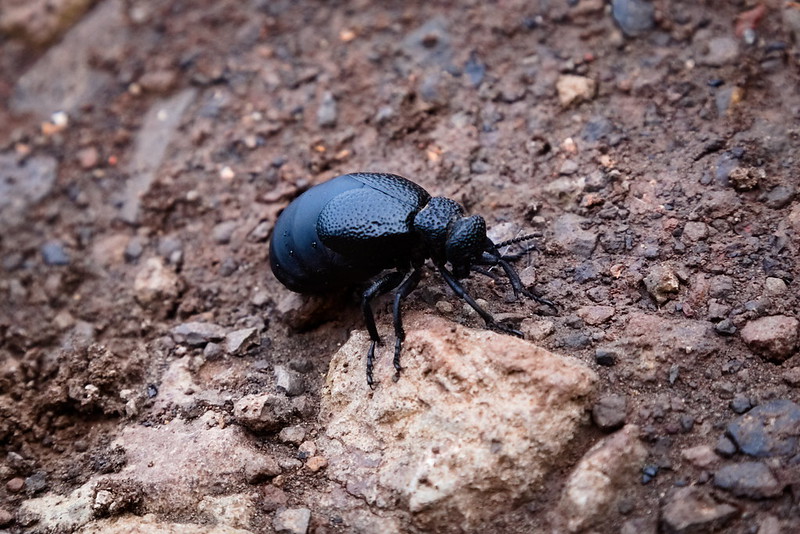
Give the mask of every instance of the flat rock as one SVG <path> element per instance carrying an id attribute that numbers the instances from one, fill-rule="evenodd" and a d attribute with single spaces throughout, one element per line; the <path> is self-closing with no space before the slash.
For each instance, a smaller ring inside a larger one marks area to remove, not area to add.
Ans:
<path id="1" fill-rule="evenodd" d="M 589 230 L 585 230 L 580 226 L 587 220 L 579 215 L 571 214 L 564 214 L 554 221 L 553 226 L 553 240 L 558 243 L 568 251 L 581 258 L 586 258 L 590 257 L 596 245 L 598 237 L 597 233 Z"/>
<path id="2" fill-rule="evenodd" d="M 284 534 L 306 534 L 310 523 L 311 511 L 307 508 L 289 508 L 276 512 L 273 522 L 273 527 L 277 533 Z"/>
<path id="3" fill-rule="evenodd" d="M 576 311 L 577 315 L 582 318 L 587 325 L 596 326 L 604 323 L 610 320 L 615 315 L 615 308 L 611 306 L 585 306 L 580 308 Z"/>
<path id="4" fill-rule="evenodd" d="M 638 474 L 647 455 L 647 450 L 638 439 L 639 428 L 633 425 L 629 425 L 616 433 L 600 441 L 587 452 L 572 472 L 562 493 L 559 509 L 559 514 L 569 532 L 577 532 L 587 529 L 606 516 Z"/>
<path id="5" fill-rule="evenodd" d="M 25 532 L 33 534 L 56 532 L 73 532 L 90 521 L 93 516 L 92 510 L 94 482 L 87 482 L 67 495 L 49 494 L 22 502 L 17 513 L 17 522 L 26 528 Z"/>
<path id="6" fill-rule="evenodd" d="M 727 434 L 741 452 L 750 456 L 763 458 L 767 457 L 793 455 L 797 452 L 798 440 L 800 436 L 800 405 L 788 400 L 782 399 L 768 402 L 753 409 L 736 419 L 728 425 Z"/>
<path id="7" fill-rule="evenodd" d="M 668 498 L 662 509 L 661 519 L 663 530 L 668 534 L 698 534 L 717 531 L 726 525 L 738 512 L 737 508 L 729 504 L 717 502 L 707 490 L 699 487 L 685 487 L 677 490 Z"/>
<path id="8" fill-rule="evenodd" d="M 408 508 L 421 528 L 436 530 L 458 524 L 467 530 L 514 506 L 542 482 L 557 457 L 567 450 L 584 417 L 588 395 L 592 392 L 597 376 L 579 360 L 556 355 L 525 341 L 489 331 L 468 329 L 441 318 L 411 316 L 406 327 L 407 336 L 402 359 L 404 370 L 398 382 L 392 380 L 394 373 L 390 351 L 379 349 L 374 373 L 379 385 L 371 391 L 365 379 L 365 355 L 369 342 L 366 332 L 355 332 L 332 359 L 321 401 L 321 416 L 327 433 L 317 441 L 329 463 L 327 476 L 345 485 L 348 492 L 382 508 Z"/>
<path id="9" fill-rule="evenodd" d="M 714 327 L 710 322 L 684 319 L 672 319 L 654 314 L 632 313 L 622 335 L 618 340 L 605 348 L 616 350 L 621 359 L 630 359 L 635 365 L 636 372 L 644 379 L 656 378 L 658 372 L 666 375 L 671 364 L 677 356 L 686 361 L 706 356 L 716 350 L 716 346 L 710 333 Z"/>
<path id="10" fill-rule="evenodd" d="M 213 420 L 201 417 L 191 422 L 174 419 L 169 424 L 149 427 L 139 426 L 127 426 L 114 444 L 125 451 L 126 466 L 119 472 L 105 477 L 114 480 L 127 480 L 135 482 L 144 490 L 142 505 L 147 511 L 173 514 L 181 512 L 195 512 L 200 502 L 208 495 L 218 494 L 223 488 L 233 488 L 247 481 L 250 465 L 262 465 L 265 452 L 257 450 L 256 445 L 243 429 L 235 425 L 224 427 L 208 425 Z"/>
<path id="11" fill-rule="evenodd" d="M 0 225 L 7 227 L 18 225 L 24 220 L 28 209 L 40 201 L 51 192 L 56 180 L 57 162 L 54 158 L 46 156 L 34 156 L 22 160 L 13 154 L 0 154 Z"/>
<path id="12" fill-rule="evenodd" d="M 140 129 L 136 137 L 134 152 L 127 169 L 129 177 L 126 184 L 119 218 L 133 225 L 138 222 L 140 201 L 144 194 L 148 191 L 163 160 L 170 142 L 177 130 L 185 110 L 194 99 L 196 91 L 190 87 L 168 98 L 153 103 L 145 115 Z"/>
<path id="13" fill-rule="evenodd" d="M 171 333 L 176 342 L 192 345 L 202 345 L 210 341 L 219 341 L 225 338 L 226 334 L 226 328 L 213 323 L 201 322 L 187 322 L 177 325 L 171 329 Z"/>
<path id="14" fill-rule="evenodd" d="M 224 524 L 216 525 L 200 524 L 181 522 L 172 522 L 160 519 L 154 514 L 147 514 L 142 516 L 128 515 L 117 518 L 106 519 L 91 522 L 79 530 L 74 534 L 130 534 L 134 533 L 161 534 L 255 534 L 251 530 L 236 528 Z"/>
<path id="15" fill-rule="evenodd" d="M 230 331 L 225 337 L 225 349 L 230 354 L 237 354 L 245 350 L 254 345 L 258 344 L 259 340 L 258 329 L 254 327 Z"/>
<path id="16" fill-rule="evenodd" d="M 796 318 L 782 315 L 778 315 L 759 318 L 749 322 L 742 328 L 741 335 L 743 340 L 751 350 L 770 360 L 783 361 L 793 354 L 798 344 L 798 326 L 800 322 Z"/>
<path id="17" fill-rule="evenodd" d="M 17 80 L 9 105 L 12 111 L 33 113 L 42 118 L 47 117 L 58 111 L 69 112 L 98 98 L 113 81 L 110 75 L 91 66 L 93 56 L 97 50 L 109 51 L 124 46 L 129 33 L 125 17 L 124 1 L 110 0 L 101 3 L 70 30 L 58 44 L 52 47 Z"/>

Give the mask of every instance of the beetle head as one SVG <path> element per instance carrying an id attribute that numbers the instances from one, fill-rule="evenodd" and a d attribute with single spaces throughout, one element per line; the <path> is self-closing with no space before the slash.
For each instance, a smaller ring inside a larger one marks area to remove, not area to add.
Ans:
<path id="1" fill-rule="evenodd" d="M 461 217 L 452 222 L 448 230 L 448 234 L 445 245 L 445 252 L 446 258 L 453 268 L 453 273 L 456 278 L 463 278 L 468 275 L 471 267 L 482 255 L 486 244 L 486 225 L 484 220 L 481 216 L 475 215 L 468 217 Z"/>

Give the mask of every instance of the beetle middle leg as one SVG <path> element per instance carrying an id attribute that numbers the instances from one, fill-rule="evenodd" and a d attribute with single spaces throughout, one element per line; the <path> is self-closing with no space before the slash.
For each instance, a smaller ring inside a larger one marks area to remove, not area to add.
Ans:
<path id="1" fill-rule="evenodd" d="M 402 283 L 407 274 L 399 271 L 392 271 L 381 276 L 372 282 L 370 286 L 363 292 L 361 304 L 363 314 L 364 314 L 366 326 L 370 336 L 371 342 L 367 357 L 367 382 L 370 388 L 374 388 L 373 370 L 374 362 L 374 354 L 376 345 L 382 343 L 377 330 L 371 305 L 371 301 L 374 297 L 382 295 L 390 291 Z"/>
<path id="2" fill-rule="evenodd" d="M 393 311 L 393 323 L 396 337 L 393 363 L 396 371 L 395 376 L 395 381 L 399 378 L 401 370 L 400 361 L 400 356 L 403 342 L 405 338 L 405 334 L 402 323 L 401 308 L 402 300 L 410 294 L 417 286 L 421 278 L 421 271 L 418 269 L 414 269 L 407 274 L 402 282 L 397 289 L 394 296 Z"/>

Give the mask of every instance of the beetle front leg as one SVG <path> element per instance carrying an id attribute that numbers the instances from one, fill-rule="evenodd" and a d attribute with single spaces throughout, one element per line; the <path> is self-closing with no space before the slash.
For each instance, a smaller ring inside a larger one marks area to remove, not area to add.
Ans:
<path id="1" fill-rule="evenodd" d="M 473 308 L 485 322 L 488 328 L 492 329 L 520 337 L 523 337 L 522 332 L 497 322 L 492 315 L 482 308 L 477 303 L 466 291 L 460 283 L 448 269 L 442 265 L 435 265 L 446 282 L 459 298 L 463 299 L 469 306 Z"/>
<path id="2" fill-rule="evenodd" d="M 401 308 L 402 300 L 410 294 L 417 286 L 421 278 L 421 271 L 418 269 L 414 269 L 407 275 L 396 291 L 394 296 L 393 311 L 393 319 L 396 341 L 393 363 L 396 371 L 395 376 L 395 381 L 399 379 L 401 370 L 400 361 L 400 356 L 403 342 L 405 338 L 405 334 L 402 323 Z"/>
<path id="3" fill-rule="evenodd" d="M 540 296 L 524 287 L 520 278 L 517 272 L 511 264 L 509 260 L 513 260 L 514 256 L 507 255 L 503 256 L 499 256 L 485 252 L 479 262 L 482 265 L 500 265 L 510 282 L 516 298 L 520 300 L 520 295 L 523 295 L 534 300 L 540 304 L 548 305 L 553 311 L 557 312 L 558 310 L 555 304 L 551 301 Z M 482 272 L 474 267 L 472 268 L 477 272 Z M 492 277 L 486 273 L 480 273 L 486 275 Z"/>
<path id="4" fill-rule="evenodd" d="M 374 363 L 374 354 L 376 345 L 382 343 L 377 330 L 371 305 L 372 299 L 388 292 L 399 285 L 403 281 L 405 274 L 397 271 L 393 271 L 386 274 L 373 281 L 371 285 L 366 289 L 362 295 L 361 307 L 365 318 L 365 322 L 371 341 L 370 347 L 367 354 L 367 366 L 366 370 L 367 378 L 367 382 L 370 388 L 374 389 L 373 369 Z"/>

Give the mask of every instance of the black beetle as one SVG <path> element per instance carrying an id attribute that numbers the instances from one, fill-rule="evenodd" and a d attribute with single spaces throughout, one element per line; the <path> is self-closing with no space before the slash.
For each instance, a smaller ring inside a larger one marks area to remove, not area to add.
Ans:
<path id="1" fill-rule="evenodd" d="M 499 247 L 531 239 L 526 236 L 496 244 L 487 237 L 485 221 L 480 215 L 465 216 L 463 207 L 455 201 L 444 197 L 433 197 L 420 186 L 398 175 L 379 173 L 352 173 L 339 176 L 310 189 L 291 202 L 278 218 L 270 241 L 270 259 L 272 271 L 280 282 L 292 291 L 310 294 L 324 293 L 373 279 L 363 294 L 361 304 L 371 342 L 367 357 L 367 383 L 373 387 L 373 364 L 375 347 L 380 341 L 370 303 L 373 298 L 394 289 L 393 316 L 395 335 L 394 366 L 399 377 L 401 347 L 405 336 L 400 311 L 401 302 L 420 282 L 422 265 L 429 259 L 453 291 L 470 305 L 484 320 L 489 328 L 520 336 L 520 332 L 498 322 L 467 293 L 459 281 L 473 271 L 489 275 L 481 266 L 500 266 L 506 274 L 517 297 L 521 294 L 554 308 L 553 303 L 536 295 L 524 288 L 517 273 L 510 263 L 523 254 L 501 255 Z"/>

